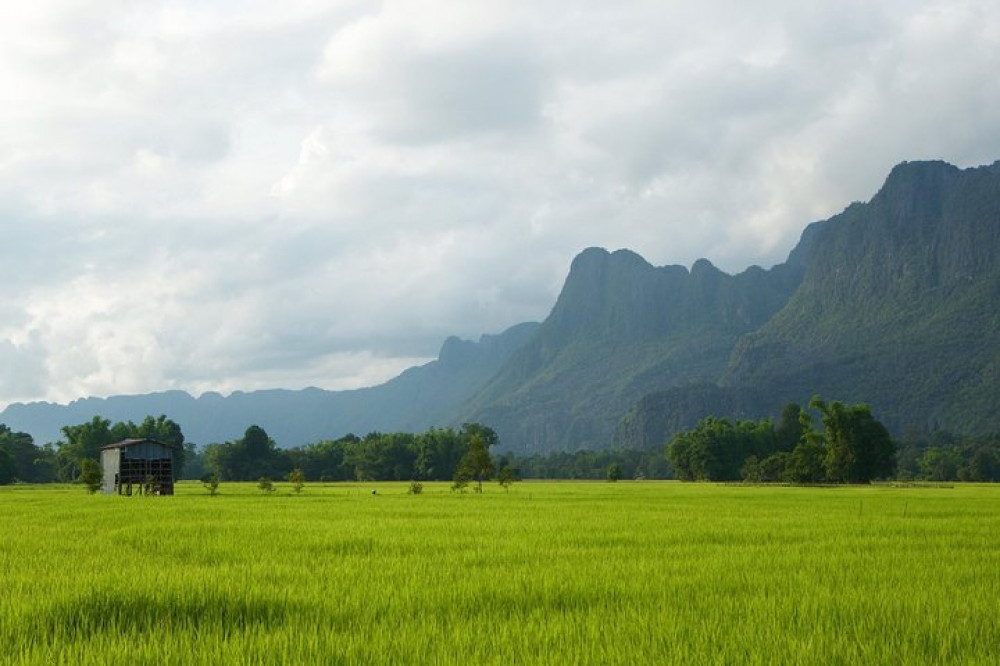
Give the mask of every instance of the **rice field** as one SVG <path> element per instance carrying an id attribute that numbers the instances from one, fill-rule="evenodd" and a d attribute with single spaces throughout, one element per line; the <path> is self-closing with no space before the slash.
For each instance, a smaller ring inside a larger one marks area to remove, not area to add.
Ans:
<path id="1" fill-rule="evenodd" d="M 0 487 L 0 661 L 5 664 L 287 664 L 995 664 L 1000 662 L 1000 487 L 960 485 L 950 488 L 845 487 L 835 488 L 752 487 L 668 482 L 524 482 L 505 492 L 492 483 L 483 495 L 451 493 L 447 484 L 425 484 L 422 495 L 407 495 L 407 484 L 308 484 L 300 496 L 284 483 L 267 496 L 251 484 L 222 484 L 220 496 L 210 497 L 200 485 L 181 483 L 175 497 L 88 496 L 79 486 Z"/>

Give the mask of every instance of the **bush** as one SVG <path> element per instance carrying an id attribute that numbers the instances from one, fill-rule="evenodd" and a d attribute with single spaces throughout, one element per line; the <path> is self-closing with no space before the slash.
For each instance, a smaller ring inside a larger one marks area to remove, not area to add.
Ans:
<path id="1" fill-rule="evenodd" d="M 204 475 L 201 479 L 202 484 L 209 492 L 210 496 L 214 496 L 218 494 L 218 488 L 220 484 L 219 475 L 214 473 Z"/>
<path id="2" fill-rule="evenodd" d="M 408 492 L 410 494 L 417 495 L 422 493 L 423 487 L 423 483 L 416 481 L 411 481 Z"/>

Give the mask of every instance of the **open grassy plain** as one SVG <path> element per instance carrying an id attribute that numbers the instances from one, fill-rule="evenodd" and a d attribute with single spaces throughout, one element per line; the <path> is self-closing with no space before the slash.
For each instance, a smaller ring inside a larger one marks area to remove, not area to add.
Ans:
<path id="1" fill-rule="evenodd" d="M 406 495 L 407 484 L 310 485 L 297 497 L 285 483 L 267 497 L 251 484 L 223 484 L 220 496 L 210 497 L 198 484 L 180 484 L 177 496 L 163 498 L 88 496 L 81 487 L 0 487 L 0 661 L 7 664 L 204 663 L 410 664 L 774 664 L 996 664 L 1000 659 L 1000 487 L 961 485 L 951 488 L 790 488 L 648 482 L 644 483 L 519 483 L 507 494 L 493 483 L 484 495 L 453 495 L 446 484 L 426 484 L 423 495 Z"/>

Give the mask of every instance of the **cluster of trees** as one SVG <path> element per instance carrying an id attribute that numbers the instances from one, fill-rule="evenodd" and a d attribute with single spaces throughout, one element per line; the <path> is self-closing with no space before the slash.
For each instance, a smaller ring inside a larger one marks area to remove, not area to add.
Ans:
<path id="1" fill-rule="evenodd" d="M 603 480 L 609 478 L 609 470 L 615 468 L 618 479 L 674 479 L 673 470 L 662 447 L 652 450 L 614 449 L 597 451 L 583 450 L 570 453 L 561 452 L 518 457 L 508 454 L 501 457 L 502 463 L 518 471 L 521 478 L 544 479 L 570 479 Z"/>
<path id="2" fill-rule="evenodd" d="M 197 473 L 216 473 L 222 481 L 255 481 L 261 477 L 284 478 L 295 469 L 301 470 L 306 479 L 322 481 L 437 480 L 453 480 L 474 443 L 486 451 L 498 443 L 498 437 L 491 428 L 477 423 L 466 423 L 460 428 L 433 428 L 423 433 L 370 433 L 362 438 L 351 434 L 335 440 L 329 440 L 289 449 L 280 449 L 261 427 L 249 427 L 242 438 L 231 442 L 207 445 L 191 463 L 186 476 L 193 479 Z M 480 481 L 491 476 L 494 471 L 483 464 L 468 471 L 469 480 Z"/>
<path id="3" fill-rule="evenodd" d="M 1000 432 L 985 436 L 963 437 L 944 431 L 938 431 L 930 435 L 908 432 L 899 444 L 897 479 L 904 480 L 989 482 L 1000 482 Z"/>
<path id="4" fill-rule="evenodd" d="M 18 481 L 29 483 L 41 483 L 57 481 L 69 482 L 78 480 L 88 461 L 99 463 L 101 447 L 129 438 L 153 438 L 175 446 L 174 469 L 183 469 L 186 454 L 191 451 L 193 447 L 184 448 L 184 436 L 179 426 L 164 415 L 156 418 L 149 416 L 138 425 L 130 421 L 111 424 L 110 420 L 95 416 L 91 421 L 61 428 L 65 439 L 59 442 L 36 446 L 30 434 L 11 431 L 6 425 L 0 424 L 0 484 Z"/>
<path id="5" fill-rule="evenodd" d="M 771 420 L 733 422 L 713 417 L 705 418 L 691 430 L 677 434 L 666 449 L 678 479 L 693 480 L 814 483 L 865 483 L 875 479 L 892 478 L 896 464 L 896 446 L 887 429 L 873 417 L 869 407 L 863 404 L 851 405 L 835 401 L 828 403 L 815 396 L 809 406 L 821 416 L 822 429 L 814 428 L 812 414 L 793 402 L 786 405 L 776 426 Z"/>

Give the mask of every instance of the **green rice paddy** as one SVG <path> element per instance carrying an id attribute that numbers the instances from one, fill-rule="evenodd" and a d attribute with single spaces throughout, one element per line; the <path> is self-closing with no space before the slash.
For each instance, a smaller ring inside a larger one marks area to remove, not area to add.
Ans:
<path id="1" fill-rule="evenodd" d="M 506 493 L 492 483 L 483 495 L 451 493 L 447 484 L 425 484 L 422 495 L 407 495 L 407 484 L 311 484 L 298 496 L 285 483 L 266 496 L 252 484 L 224 484 L 214 498 L 197 484 L 179 484 L 176 497 L 89 496 L 78 486 L 17 486 L 0 488 L 0 662 L 7 664 L 378 664 L 995 664 L 1000 662 L 1000 487 L 965 485 L 946 488 L 845 487 L 841 488 L 750 487 L 667 482 L 593 483 L 523 483 Z"/>

